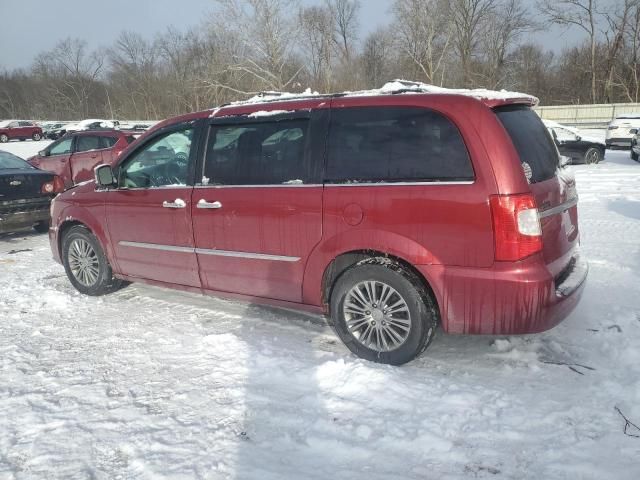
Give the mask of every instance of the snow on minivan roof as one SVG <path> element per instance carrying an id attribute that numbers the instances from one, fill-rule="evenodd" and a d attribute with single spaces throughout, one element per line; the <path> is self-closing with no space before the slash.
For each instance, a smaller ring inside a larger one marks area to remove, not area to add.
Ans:
<path id="1" fill-rule="evenodd" d="M 283 101 L 289 101 L 319 97 L 348 97 L 367 96 L 388 95 L 401 93 L 416 94 L 444 94 L 468 96 L 485 101 L 521 101 L 534 106 L 539 103 L 539 99 L 534 96 L 518 92 L 513 92 L 505 90 L 471 89 L 455 89 L 440 87 L 429 84 L 404 80 L 394 80 L 377 89 L 357 91 L 347 91 L 340 93 L 326 95 L 313 92 L 309 89 L 302 93 L 278 92 L 265 92 L 248 99 L 231 103 L 232 106 L 236 106 Z"/>

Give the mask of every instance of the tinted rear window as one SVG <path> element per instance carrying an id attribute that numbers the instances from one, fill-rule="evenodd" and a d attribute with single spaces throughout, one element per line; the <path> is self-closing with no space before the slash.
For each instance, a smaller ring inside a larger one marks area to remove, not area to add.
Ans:
<path id="1" fill-rule="evenodd" d="M 531 183 L 536 183 L 553 178 L 559 165 L 559 156 L 555 145 L 548 131 L 536 113 L 527 106 L 509 106 L 495 109 L 496 114 L 510 136 L 523 164 L 527 163 L 531 170 Z"/>
<path id="2" fill-rule="evenodd" d="M 101 148 L 110 148 L 117 143 L 118 139 L 117 137 L 109 137 L 103 136 L 105 137 L 100 137 L 101 139 Z"/>
<path id="3" fill-rule="evenodd" d="M 363 182 L 448 181 L 473 181 L 474 173 L 464 141 L 456 126 L 445 117 L 434 111 L 422 108 L 390 107 L 339 108 L 332 111 L 329 139 L 329 156 L 327 164 L 327 181 L 336 183 Z"/>

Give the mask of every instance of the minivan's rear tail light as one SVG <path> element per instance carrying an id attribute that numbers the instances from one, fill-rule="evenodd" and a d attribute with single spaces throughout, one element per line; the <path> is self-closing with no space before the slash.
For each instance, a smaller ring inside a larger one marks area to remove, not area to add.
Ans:
<path id="1" fill-rule="evenodd" d="M 534 197 L 530 194 L 520 194 L 518 195 L 495 195 L 490 197 L 490 203 L 493 221 L 495 244 L 495 261 L 518 261 L 541 251 L 543 247 L 542 232 L 538 210 Z"/>
<path id="2" fill-rule="evenodd" d="M 52 181 L 44 183 L 41 188 L 41 193 L 46 194 L 62 193 L 64 190 L 64 182 L 61 177 L 55 175 Z"/>

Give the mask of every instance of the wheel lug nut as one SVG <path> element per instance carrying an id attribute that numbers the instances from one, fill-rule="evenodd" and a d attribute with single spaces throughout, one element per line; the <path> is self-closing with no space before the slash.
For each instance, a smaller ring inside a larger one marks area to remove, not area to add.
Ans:
<path id="1" fill-rule="evenodd" d="M 370 311 L 366 311 L 366 315 L 371 315 L 371 312 Z"/>
<path id="2" fill-rule="evenodd" d="M 377 305 L 375 304 L 373 304 L 373 308 L 377 308 Z"/>

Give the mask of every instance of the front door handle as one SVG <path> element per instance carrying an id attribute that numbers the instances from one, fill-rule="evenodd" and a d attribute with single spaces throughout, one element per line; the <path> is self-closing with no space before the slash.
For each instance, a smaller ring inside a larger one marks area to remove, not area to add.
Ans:
<path id="1" fill-rule="evenodd" d="M 173 202 L 170 202 L 164 201 L 162 205 L 165 208 L 179 209 L 184 208 L 186 207 L 186 203 L 181 199 L 177 199 Z"/>
<path id="2" fill-rule="evenodd" d="M 197 204 L 197 208 L 202 209 L 219 209 L 223 208 L 221 202 L 217 201 L 213 202 L 210 203 L 203 199 L 201 199 Z"/>

